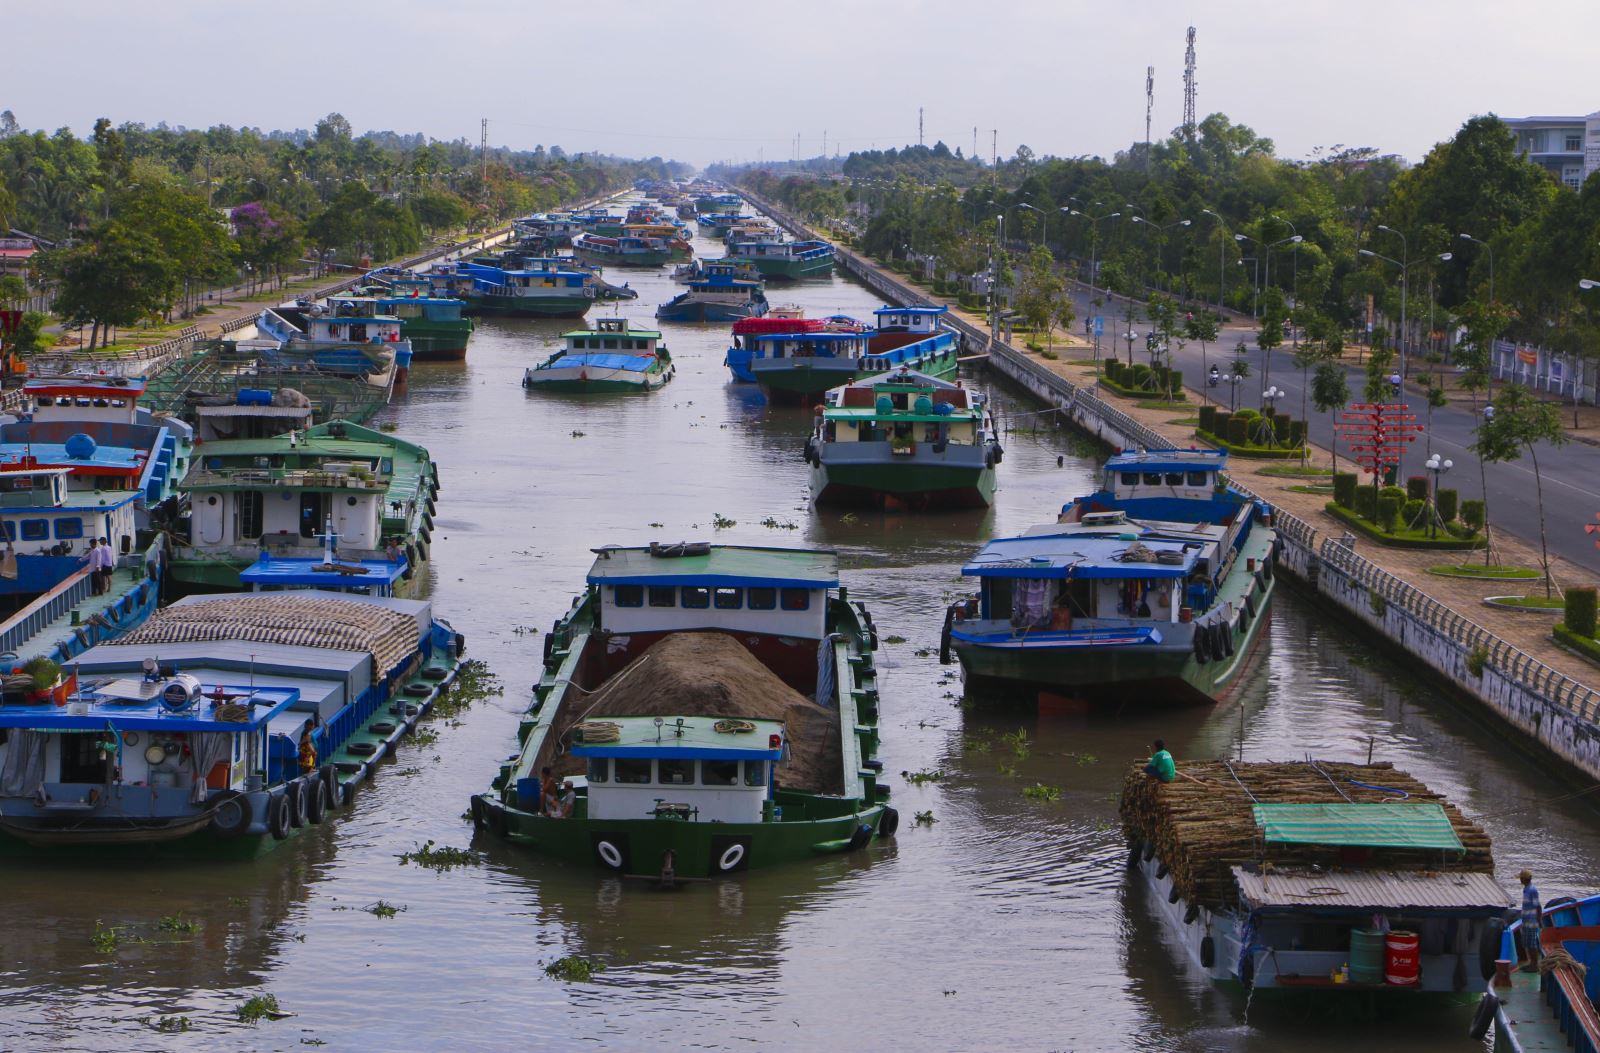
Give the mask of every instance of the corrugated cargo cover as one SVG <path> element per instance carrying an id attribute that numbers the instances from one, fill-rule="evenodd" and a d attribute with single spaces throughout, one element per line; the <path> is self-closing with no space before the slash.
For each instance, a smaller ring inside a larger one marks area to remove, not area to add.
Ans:
<path id="1" fill-rule="evenodd" d="M 1489 873 L 1476 872 L 1327 871 L 1287 871 L 1274 869 L 1265 874 L 1250 872 L 1240 866 L 1231 868 L 1245 906 L 1251 909 L 1281 907 L 1392 910 L 1421 909 L 1504 911 L 1510 899 Z"/>

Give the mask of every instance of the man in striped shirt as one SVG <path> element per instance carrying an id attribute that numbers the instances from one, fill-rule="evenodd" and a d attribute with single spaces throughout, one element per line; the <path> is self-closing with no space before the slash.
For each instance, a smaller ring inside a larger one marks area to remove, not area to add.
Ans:
<path id="1" fill-rule="evenodd" d="M 1539 932 L 1541 925 L 1541 906 L 1539 890 L 1533 883 L 1531 871 L 1523 870 L 1518 876 L 1522 884 L 1521 923 L 1520 929 L 1523 972 L 1534 972 L 1538 970 L 1540 957 Z"/>

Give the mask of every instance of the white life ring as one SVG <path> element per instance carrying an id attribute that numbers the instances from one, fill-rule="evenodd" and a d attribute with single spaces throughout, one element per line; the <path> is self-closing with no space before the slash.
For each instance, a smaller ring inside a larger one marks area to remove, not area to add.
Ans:
<path id="1" fill-rule="evenodd" d="M 621 869 L 623 862 L 622 854 L 617 847 L 610 842 L 602 840 L 596 843 L 596 852 L 605 864 L 613 869 Z"/>
<path id="2" fill-rule="evenodd" d="M 718 863 L 719 869 L 725 872 L 734 869 L 743 859 L 746 851 L 745 846 L 738 842 L 729 846 L 720 857 Z"/>

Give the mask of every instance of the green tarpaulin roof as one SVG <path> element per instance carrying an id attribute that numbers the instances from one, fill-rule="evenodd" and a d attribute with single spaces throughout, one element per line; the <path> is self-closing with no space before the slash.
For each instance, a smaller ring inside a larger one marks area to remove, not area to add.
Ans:
<path id="1" fill-rule="evenodd" d="M 1429 802 L 1407 803 L 1394 802 L 1352 804 L 1298 803 L 1257 804 L 1253 807 L 1255 822 L 1262 827 L 1266 842 L 1350 846 L 1442 849 L 1461 852 L 1465 849 L 1441 805 Z"/>

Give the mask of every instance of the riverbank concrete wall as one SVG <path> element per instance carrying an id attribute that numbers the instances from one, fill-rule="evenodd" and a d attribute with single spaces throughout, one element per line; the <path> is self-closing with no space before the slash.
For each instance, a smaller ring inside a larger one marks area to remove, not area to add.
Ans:
<path id="1" fill-rule="evenodd" d="M 1438 679 L 1520 733 L 1527 741 L 1590 779 L 1600 779 L 1600 692 L 1553 668 L 1359 554 L 1348 537 L 1326 537 L 1302 518 L 1278 511 L 1274 519 L 1284 543 L 1280 566 L 1319 599 L 1380 636 L 1396 649 L 1424 663 Z M 1159 432 L 952 312 L 951 323 L 964 334 L 966 356 L 986 350 L 990 367 L 1058 411 L 1078 429 L 1115 448 L 1173 446 L 1186 440 Z M 837 265 L 897 306 L 927 301 L 925 294 L 848 249 L 837 248 Z M 799 238 L 819 238 L 818 234 L 775 206 L 745 192 L 752 203 Z"/>

